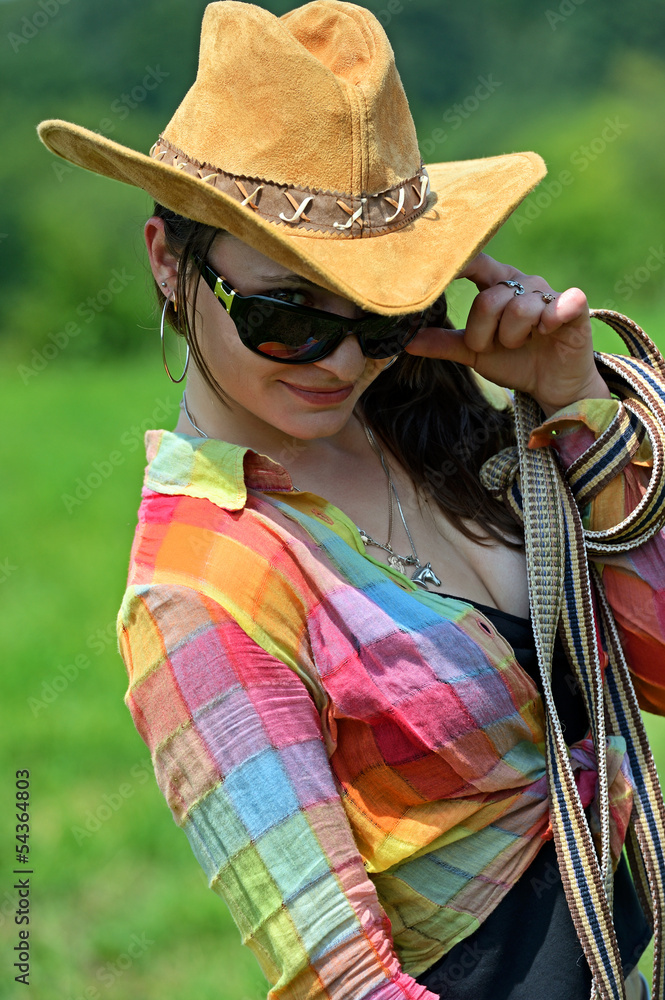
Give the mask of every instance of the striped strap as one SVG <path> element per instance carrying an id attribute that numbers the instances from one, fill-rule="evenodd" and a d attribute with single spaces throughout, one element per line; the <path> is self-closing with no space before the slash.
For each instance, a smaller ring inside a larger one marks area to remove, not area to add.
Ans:
<path id="1" fill-rule="evenodd" d="M 596 354 L 598 366 L 621 404 L 614 422 L 564 475 L 551 449 L 529 449 L 530 432 L 542 422 L 542 412 L 531 396 L 515 393 L 517 448 L 505 450 L 483 466 L 482 482 L 524 522 L 530 604 L 547 716 L 547 756 L 553 830 L 563 885 L 575 927 L 593 976 L 592 998 L 626 1000 L 622 966 L 611 914 L 613 881 L 607 761 L 607 733 L 624 738 L 635 784 L 635 802 L 628 845 L 633 873 L 655 936 L 653 997 L 665 997 L 665 971 L 663 964 L 665 889 L 665 811 L 661 790 L 617 630 L 597 573 L 589 570 L 588 556 L 627 550 L 645 542 L 661 529 L 665 520 L 665 362 L 652 342 L 634 322 L 617 313 L 597 309 L 591 315 L 610 324 L 622 337 L 634 357 Z M 558 627 L 585 701 L 598 762 L 600 813 L 600 841 L 596 848 L 574 779 L 569 754 L 554 704 L 551 685 L 552 651 Z M 632 460 L 647 434 L 655 457 L 648 491 L 633 512 L 619 524 L 602 532 L 584 531 L 580 510 Z M 596 627 L 610 662 L 603 677 Z M 594 595 L 599 605 L 598 615 L 594 610 Z"/>
<path id="2" fill-rule="evenodd" d="M 580 515 L 559 472 L 554 455 L 550 449 L 528 449 L 530 431 L 542 421 L 541 410 L 531 397 L 516 392 L 515 411 L 520 466 L 530 605 L 546 710 L 547 729 L 546 738 L 551 820 L 561 875 L 571 915 L 593 977 L 595 994 L 605 1000 L 625 1000 L 623 972 L 608 896 L 611 867 L 609 855 L 609 803 L 605 741 L 605 719 L 602 707 L 602 676 L 592 623 L 592 610 L 586 556 L 579 560 L 579 538 L 573 510 Z M 559 621 L 565 622 L 564 633 L 569 653 L 587 705 L 598 763 L 601 810 L 601 856 L 599 860 L 573 775 L 570 757 L 553 699 L 551 680 L 553 646 Z"/>
<path id="3" fill-rule="evenodd" d="M 660 784 L 627 665 L 623 654 L 614 620 L 602 588 L 598 574 L 594 569 L 600 608 L 601 637 L 609 656 L 609 664 L 606 670 L 606 701 L 609 719 L 614 732 L 624 735 L 635 786 L 631 867 L 645 911 L 650 918 L 654 933 L 654 968 L 652 994 L 654 998 L 665 996 L 665 974 L 663 949 L 665 906 L 665 811 Z"/>
<path id="4" fill-rule="evenodd" d="M 608 483 L 612 477 L 618 473 L 617 464 L 628 465 L 638 450 L 644 438 L 644 427 L 634 410 L 621 403 L 617 415 L 607 429 L 585 453 L 568 468 L 566 476 L 579 507 L 583 509 Z"/>

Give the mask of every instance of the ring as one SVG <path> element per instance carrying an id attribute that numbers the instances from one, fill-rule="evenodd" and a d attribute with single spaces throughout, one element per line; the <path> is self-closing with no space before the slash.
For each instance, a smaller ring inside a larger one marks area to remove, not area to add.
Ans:
<path id="1" fill-rule="evenodd" d="M 539 294 L 541 294 L 543 302 L 548 303 L 552 302 L 556 297 L 556 296 L 550 293 L 544 293 L 539 290 L 533 290 Z"/>
<path id="2" fill-rule="evenodd" d="M 511 280 L 503 280 L 496 283 L 503 284 L 507 286 L 515 289 L 514 293 L 516 297 L 525 293 L 525 289 L 523 285 L 517 281 Z"/>

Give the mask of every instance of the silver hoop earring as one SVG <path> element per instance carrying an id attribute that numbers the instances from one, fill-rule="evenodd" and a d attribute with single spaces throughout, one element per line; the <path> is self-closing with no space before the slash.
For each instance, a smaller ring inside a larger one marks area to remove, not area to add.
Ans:
<path id="1" fill-rule="evenodd" d="M 170 372 L 166 358 L 165 351 L 164 333 L 165 315 L 169 302 L 169 298 L 165 298 L 161 319 L 160 332 L 162 355 L 165 371 L 172 382 L 176 384 L 182 382 L 185 377 L 187 371 L 190 355 L 190 349 L 188 341 L 186 341 L 186 357 L 182 375 L 178 378 L 174 378 Z"/>
<path id="2" fill-rule="evenodd" d="M 386 366 L 382 369 L 382 373 L 386 371 L 389 367 L 397 361 L 399 357 L 399 355 L 395 355 Z"/>

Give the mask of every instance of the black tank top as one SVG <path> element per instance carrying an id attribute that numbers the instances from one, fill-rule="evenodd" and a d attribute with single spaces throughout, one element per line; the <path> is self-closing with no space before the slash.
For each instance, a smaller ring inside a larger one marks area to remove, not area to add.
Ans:
<path id="1" fill-rule="evenodd" d="M 591 975 L 576 934 L 563 889 L 554 844 L 551 840 L 545 842 L 534 861 L 476 932 L 461 942 L 416 979 L 439 997 L 457 1000 L 588 1000 L 591 987 Z M 614 919 L 625 975 L 632 970 L 651 939 L 651 933 L 637 898 L 626 860 L 623 856 L 615 874 Z M 568 745 L 585 737 L 589 727 L 584 702 L 561 643 L 557 637 L 553 665 L 553 696 Z M 520 665 L 532 677 L 542 695 L 533 630 L 530 621 L 475 602 L 467 601 L 480 611 L 510 644 Z"/>

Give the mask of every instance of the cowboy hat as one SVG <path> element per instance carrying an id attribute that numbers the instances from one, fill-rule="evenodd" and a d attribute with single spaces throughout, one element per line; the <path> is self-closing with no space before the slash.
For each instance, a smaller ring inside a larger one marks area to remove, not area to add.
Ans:
<path id="1" fill-rule="evenodd" d="M 316 0 L 280 17 L 252 4 L 225 0 L 207 5 L 202 24 L 199 64 L 196 80 L 147 156 L 87 129 L 61 120 L 46 120 L 38 126 L 39 136 L 49 149 L 74 164 L 144 189 L 159 203 L 181 215 L 228 231 L 270 258 L 374 313 L 400 314 L 428 308 L 547 172 L 540 156 L 526 152 L 473 160 L 422 165 L 414 124 L 388 39 L 377 17 L 364 8 L 341 0 Z"/>

